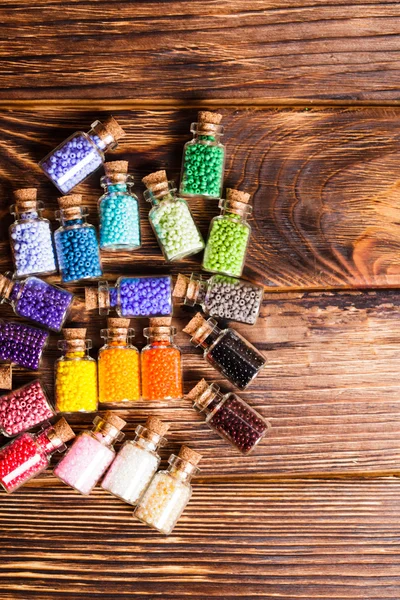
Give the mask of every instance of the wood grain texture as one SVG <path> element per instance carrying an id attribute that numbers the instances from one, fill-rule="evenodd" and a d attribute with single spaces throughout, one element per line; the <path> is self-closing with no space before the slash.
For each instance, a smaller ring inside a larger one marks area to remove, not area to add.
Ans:
<path id="1" fill-rule="evenodd" d="M 34 3 L 19 3 L 4 0 L 0 15 L 2 23 L 0 55 L 3 66 L 0 75 L 0 99 L 58 98 L 213 99 L 217 98 L 277 101 L 292 99 L 313 102 L 320 99 L 343 100 L 385 100 L 398 101 L 400 8 L 396 2 L 363 0 L 329 2 L 325 0 L 280 2 L 276 0 L 226 0 L 219 2 L 128 2 L 83 1 L 41 0 Z"/>

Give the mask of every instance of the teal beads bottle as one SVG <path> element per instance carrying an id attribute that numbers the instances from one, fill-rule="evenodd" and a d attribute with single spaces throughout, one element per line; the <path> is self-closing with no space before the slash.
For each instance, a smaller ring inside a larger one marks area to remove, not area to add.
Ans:
<path id="1" fill-rule="evenodd" d="M 222 192 L 225 158 L 225 148 L 220 142 L 220 138 L 223 134 L 223 128 L 220 124 L 222 114 L 201 110 L 198 114 L 198 122 L 191 125 L 191 131 L 194 135 L 193 139 L 185 144 L 183 155 L 181 177 L 180 193 L 187 196 L 199 196 L 219 198 Z"/>
<path id="2" fill-rule="evenodd" d="M 131 251 L 140 247 L 141 243 L 139 208 L 138 198 L 132 193 L 133 179 L 128 173 L 128 161 L 112 161 L 104 164 L 105 175 L 101 179 L 101 184 L 105 191 L 99 200 L 100 232 L 100 248 L 105 251 L 115 251 L 122 250 Z"/>
<path id="3" fill-rule="evenodd" d="M 176 194 L 176 189 L 173 182 L 167 180 L 166 172 L 161 170 L 144 177 L 142 181 L 148 189 L 144 193 L 144 198 L 154 205 L 149 214 L 149 220 L 164 256 L 167 261 L 175 261 L 200 252 L 204 247 L 204 241 L 194 221 L 189 207 L 185 199 Z"/>
<path id="4" fill-rule="evenodd" d="M 220 200 L 221 215 L 214 217 L 211 223 L 202 266 L 204 270 L 215 273 L 220 273 L 240 278 L 243 270 L 251 229 L 246 220 L 252 209 L 248 204 L 250 194 L 231 189 L 227 189 L 226 200 Z"/>

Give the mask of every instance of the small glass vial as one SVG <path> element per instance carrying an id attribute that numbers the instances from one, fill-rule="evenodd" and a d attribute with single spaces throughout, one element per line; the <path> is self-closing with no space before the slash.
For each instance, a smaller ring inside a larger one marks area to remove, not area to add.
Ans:
<path id="1" fill-rule="evenodd" d="M 258 374 L 261 369 L 265 366 L 266 360 L 262 354 L 249 342 L 235 330 L 228 328 L 221 330 L 214 319 L 205 320 L 198 312 L 182 331 L 192 336 L 191 341 L 193 345 L 202 347 L 204 351 L 204 358 L 225 377 L 239 389 L 244 390 Z"/>
<path id="2" fill-rule="evenodd" d="M 34 276 L 30 276 L 23 280 L 12 280 L 7 272 L 6 276 L 0 274 L 0 303 L 8 302 L 13 309 L 15 314 L 31 321 L 53 331 L 60 331 L 67 317 L 73 302 L 74 298 L 73 294 L 57 286 L 52 285 Z"/>
<path id="3" fill-rule="evenodd" d="M 134 515 L 145 524 L 167 535 L 171 533 L 191 498 L 192 490 L 190 483 L 191 478 L 199 473 L 197 465 L 203 456 L 186 446 L 182 446 L 178 456 L 171 455 L 168 461 L 170 465 L 168 470 L 158 472 L 154 477 L 135 510 Z"/>
<path id="4" fill-rule="evenodd" d="M 134 506 L 148 486 L 159 466 L 161 459 L 157 452 L 159 447 L 166 443 L 164 436 L 170 426 L 152 416 L 147 418 L 145 426 L 140 425 L 135 429 L 136 435 L 135 439 L 126 441 L 121 448 L 102 482 L 101 487 L 122 500 Z"/>
<path id="5" fill-rule="evenodd" d="M 74 412 L 93 412 L 97 410 L 98 406 L 97 365 L 95 360 L 89 356 L 88 351 L 92 346 L 91 340 L 86 339 L 86 328 L 71 329 L 66 328 L 62 330 L 64 340 L 59 341 L 58 348 L 63 351 L 63 356 L 56 361 L 55 368 L 55 403 L 57 412 L 69 413 Z"/>
<path id="6" fill-rule="evenodd" d="M 200 305 L 205 315 L 252 325 L 256 323 L 261 307 L 264 292 L 263 287 L 241 279 L 216 274 L 205 280 L 199 275 L 192 274 L 189 278 L 179 273 L 173 292 L 173 297 L 183 301 L 185 305 L 191 306 Z"/>
<path id="7" fill-rule="evenodd" d="M 196 254 L 204 249 L 204 242 L 201 234 L 195 223 L 189 207 L 186 200 L 176 194 L 176 188 L 173 181 L 168 182 L 165 170 L 160 170 L 141 179 L 148 189 L 144 193 L 144 198 L 153 205 L 149 213 L 149 220 L 160 247 L 166 260 L 172 262 Z"/>
<path id="8" fill-rule="evenodd" d="M 253 409 L 242 399 L 235 394 L 231 392 L 225 394 L 221 393 L 218 384 L 208 384 L 203 378 L 187 395 L 187 399 L 192 400 L 196 409 L 205 414 L 206 423 L 223 438 L 243 454 L 249 454 L 261 440 L 270 428 L 269 422 Z"/>
<path id="9" fill-rule="evenodd" d="M 141 351 L 142 400 L 148 401 L 165 400 L 176 400 L 181 399 L 183 394 L 182 387 L 182 376 L 181 353 L 180 349 L 172 342 L 176 333 L 176 329 L 171 326 L 171 318 L 154 318 L 150 320 L 150 327 L 144 329 L 143 334 L 148 339 L 148 343 Z"/>
<path id="10" fill-rule="evenodd" d="M 199 196 L 217 198 L 221 196 L 223 184 L 225 157 L 225 147 L 220 143 L 220 139 L 223 134 L 223 128 L 220 124 L 222 118 L 221 114 L 201 110 L 198 114 L 198 122 L 190 124 L 194 139 L 185 144 L 183 154 L 181 177 L 180 193 L 186 196 Z"/>
<path id="11" fill-rule="evenodd" d="M 76 436 L 64 418 L 62 418 L 52 426 L 48 425 L 40 432 L 36 434 L 28 433 L 24 433 L 19 436 L 10 442 L 0 450 L 0 484 L 7 493 L 11 493 L 45 470 L 49 466 L 51 457 L 54 452 L 63 452 L 66 448 L 65 443 Z"/>
<path id="12" fill-rule="evenodd" d="M 250 194 L 227 188 L 226 195 L 226 200 L 221 199 L 219 203 L 221 210 L 221 215 L 213 218 L 210 225 L 208 239 L 204 254 L 202 266 L 205 271 L 224 274 L 239 278 L 243 271 L 251 231 L 251 227 L 246 221 L 253 208 L 247 204 L 250 198 Z"/>
<path id="13" fill-rule="evenodd" d="M 99 350 L 98 361 L 99 389 L 99 403 L 107 403 L 134 402 L 140 400 L 140 377 L 139 350 L 130 343 L 134 335 L 134 330 L 129 328 L 130 319 L 110 318 L 107 321 L 107 329 L 101 330 L 101 336 L 105 341 L 105 345 Z"/>
<path id="14" fill-rule="evenodd" d="M 117 251 L 121 250 L 132 251 L 140 247 L 141 243 L 139 204 L 137 196 L 132 193 L 133 177 L 128 174 L 128 161 L 123 161 L 106 162 L 104 166 L 105 174 L 101 179 L 101 184 L 104 189 L 104 193 L 99 200 L 100 232 L 100 248 L 105 251 Z"/>
<path id="15" fill-rule="evenodd" d="M 39 380 L 35 380 L 7 394 L 0 396 L 0 432 L 7 437 L 11 437 L 28 430 L 52 418 L 55 413 L 46 393 Z"/>
<path id="16" fill-rule="evenodd" d="M 62 481 L 84 495 L 89 495 L 111 464 L 115 457 L 114 443 L 122 439 L 125 435 L 120 431 L 127 423 L 112 411 L 107 411 L 103 417 L 97 416 L 94 420 L 94 429 L 86 430 L 79 434 L 69 450 L 54 470 L 54 474 Z"/>
<path id="17" fill-rule="evenodd" d="M 43 205 L 37 201 L 37 188 L 27 188 L 15 190 L 13 194 L 15 203 L 10 207 L 10 211 L 15 217 L 15 222 L 10 226 L 9 231 L 10 242 L 16 277 L 22 277 L 28 275 L 46 275 L 58 272 L 57 268 L 50 225 L 49 221 L 41 216 Z"/>
<path id="18" fill-rule="evenodd" d="M 117 147 L 117 142 L 125 135 L 124 131 L 111 115 L 104 122 L 96 121 L 92 123 L 89 133 L 78 131 L 69 137 L 38 163 L 40 167 L 62 194 L 67 194 L 77 185 L 83 181 L 101 166 L 104 161 L 104 153 Z"/>
<path id="19" fill-rule="evenodd" d="M 98 288 L 89 287 L 85 288 L 85 305 L 87 310 L 99 309 L 99 314 L 103 316 L 108 315 L 112 308 L 121 318 L 149 317 L 168 316 L 172 314 L 173 307 L 172 302 L 172 277 L 168 275 L 153 275 L 149 276 L 125 277 L 118 278 L 114 286 L 110 286 L 107 281 L 102 280 L 98 284 Z"/>
<path id="20" fill-rule="evenodd" d="M 39 369 L 43 351 L 48 341 L 49 337 L 48 331 L 18 322 L 6 321 L 0 318 L 0 360 L 9 361 L 25 368 L 35 371 Z"/>
<path id="21" fill-rule="evenodd" d="M 54 232 L 55 243 L 61 278 L 65 284 L 87 279 L 96 279 L 102 276 L 102 271 L 99 246 L 95 227 L 85 221 L 88 214 L 87 207 L 82 206 L 82 196 L 78 194 L 71 194 L 58 199 L 60 210 L 56 212 L 56 218 L 61 222 L 61 226 Z"/>

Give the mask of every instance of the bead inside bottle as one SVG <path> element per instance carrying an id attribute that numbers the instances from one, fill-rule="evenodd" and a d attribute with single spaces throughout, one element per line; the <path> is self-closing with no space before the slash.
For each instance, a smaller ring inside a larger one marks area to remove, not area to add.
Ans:
<path id="1" fill-rule="evenodd" d="M 0 318 L 0 360 L 9 361 L 31 370 L 38 370 L 40 365 L 43 351 L 48 341 L 49 335 L 48 331 L 18 322 L 6 321 Z"/>
<path id="2" fill-rule="evenodd" d="M 49 400 L 46 392 L 38 379 L 7 394 L 0 396 L 0 430 L 3 435 L 10 437 L 32 428 L 52 418 L 56 414 Z"/>

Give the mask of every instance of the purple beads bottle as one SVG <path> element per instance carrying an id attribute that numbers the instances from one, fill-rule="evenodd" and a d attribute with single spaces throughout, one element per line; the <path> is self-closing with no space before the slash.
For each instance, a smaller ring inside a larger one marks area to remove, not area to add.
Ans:
<path id="1" fill-rule="evenodd" d="M 101 166 L 104 161 L 104 152 L 116 148 L 118 140 L 126 134 L 113 117 L 108 117 L 104 122 L 96 121 L 92 124 L 89 133 L 79 131 L 69 137 L 45 157 L 39 164 L 43 171 L 60 191 L 64 194 L 68 194 L 73 188 L 84 180 Z"/>
<path id="2" fill-rule="evenodd" d="M 14 191 L 15 204 L 11 206 L 10 211 L 16 219 L 9 229 L 9 234 L 13 260 L 15 267 L 15 277 L 37 274 L 44 275 L 55 273 L 57 269 L 50 225 L 49 221 L 40 216 L 44 206 L 37 201 L 37 188 L 27 188 Z"/>
<path id="3" fill-rule="evenodd" d="M 232 392 L 223 395 L 219 390 L 219 386 L 215 384 L 209 384 L 203 379 L 187 394 L 187 399 L 192 400 L 196 409 L 205 413 L 207 425 L 244 454 L 250 453 L 261 440 L 270 427 L 269 422 L 253 409 L 242 399 Z"/>
<path id="4" fill-rule="evenodd" d="M 99 308 L 99 315 L 108 315 L 113 308 L 119 316 L 124 318 L 170 316 L 172 312 L 172 277 L 168 275 L 162 276 L 119 277 L 114 286 L 110 287 L 107 281 L 100 281 L 97 288 L 85 288 L 85 303 L 88 310 Z"/>
<path id="5" fill-rule="evenodd" d="M 44 330 L 17 322 L 6 321 L 2 319 L 0 321 L 0 360 L 9 361 L 31 370 L 38 370 L 44 348 L 49 338 L 49 333 Z"/>
<path id="6" fill-rule="evenodd" d="M 52 285 L 36 277 L 29 277 L 22 281 L 13 281 L 5 275 L 0 275 L 0 303 L 7 302 L 11 305 L 16 315 L 23 317 L 32 321 L 37 324 L 54 331 L 60 331 L 66 319 L 74 298 L 72 293 L 57 286 Z"/>

